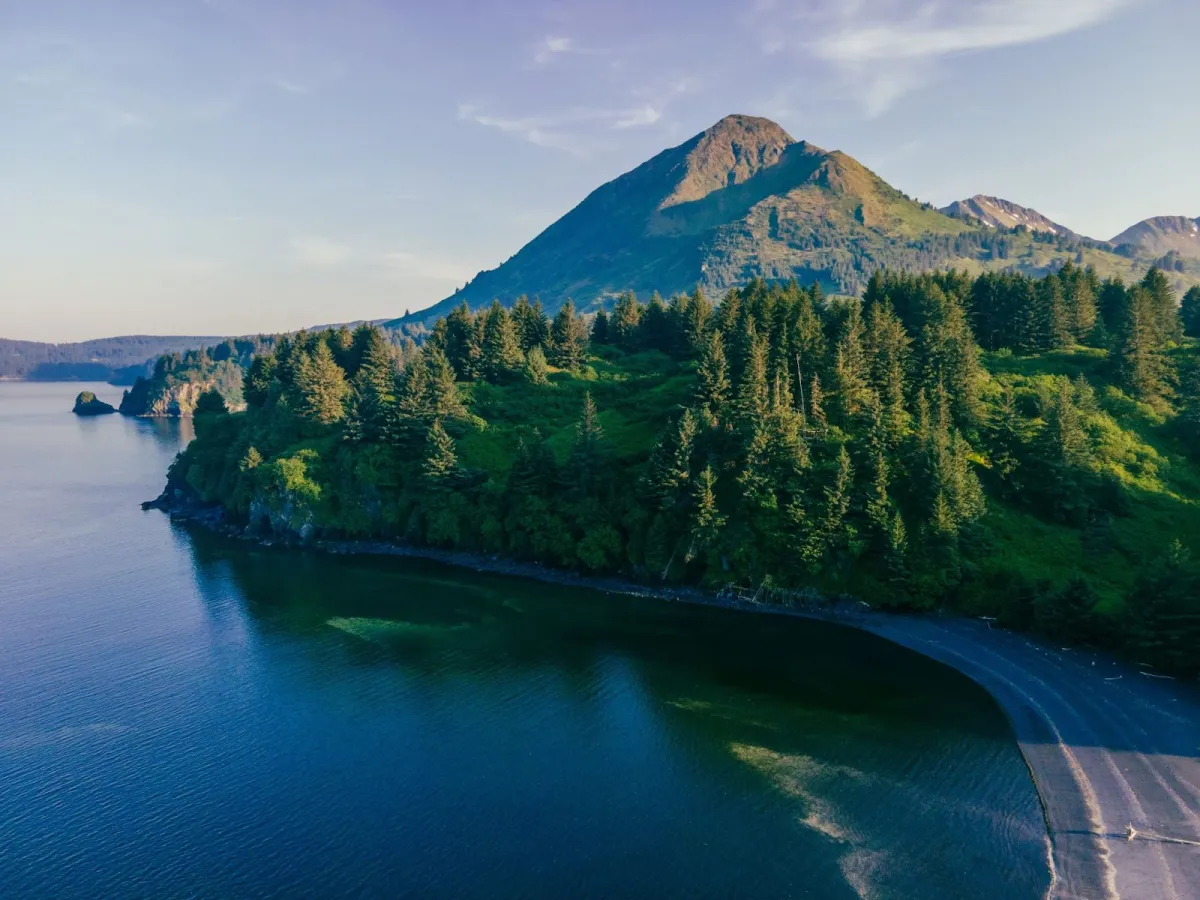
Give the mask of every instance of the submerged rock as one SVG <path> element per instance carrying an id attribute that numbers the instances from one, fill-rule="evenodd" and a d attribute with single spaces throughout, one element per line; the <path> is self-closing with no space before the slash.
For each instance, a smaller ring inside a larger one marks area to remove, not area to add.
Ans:
<path id="1" fill-rule="evenodd" d="M 92 391 L 84 391 L 78 394 L 72 412 L 77 415 L 84 416 L 94 416 L 117 413 L 117 409 L 111 405 L 98 399 Z"/>

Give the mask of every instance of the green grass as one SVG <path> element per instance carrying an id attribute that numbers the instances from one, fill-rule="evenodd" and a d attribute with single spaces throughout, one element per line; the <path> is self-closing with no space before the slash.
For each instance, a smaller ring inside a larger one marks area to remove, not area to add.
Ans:
<path id="1" fill-rule="evenodd" d="M 552 369 L 548 384 L 540 386 L 516 383 L 506 385 L 474 384 L 469 389 L 473 412 L 487 421 L 487 427 L 470 430 L 458 439 L 458 450 L 462 464 L 499 475 L 507 471 L 515 455 L 520 437 L 537 428 L 561 462 L 568 457 L 586 393 L 592 395 L 609 448 L 620 461 L 637 461 L 646 455 L 669 418 L 690 400 L 694 385 L 691 367 L 654 351 L 626 355 L 601 346 L 584 371 L 577 374 Z"/>
<path id="2" fill-rule="evenodd" d="M 1058 585 L 1082 572 L 1092 583 L 1100 597 L 1102 611 L 1117 611 L 1125 594 L 1145 565 L 1163 556 L 1176 538 L 1200 552 L 1200 468 L 1172 433 L 1169 409 L 1135 401 L 1108 382 L 1109 364 L 1105 351 L 1080 346 L 1071 350 L 1018 358 L 1006 352 L 985 355 L 985 365 L 997 382 L 1003 382 L 1031 400 L 1051 389 L 1055 378 L 1084 376 L 1096 388 L 1099 411 L 1088 424 L 1096 443 L 1096 470 L 1118 481 L 1129 499 L 1125 513 L 1113 516 L 1107 551 L 1088 555 L 1081 530 L 1049 521 L 1030 510 L 989 499 L 988 526 L 994 538 L 994 553 L 983 565 L 985 572 L 1014 571 L 1035 579 L 1046 579 Z"/>

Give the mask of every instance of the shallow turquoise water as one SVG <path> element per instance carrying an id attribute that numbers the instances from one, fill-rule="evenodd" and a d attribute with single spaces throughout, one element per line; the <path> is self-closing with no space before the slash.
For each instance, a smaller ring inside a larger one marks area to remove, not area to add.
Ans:
<path id="1" fill-rule="evenodd" d="M 183 529 L 137 504 L 157 494 L 180 439 L 180 424 L 74 417 L 67 412 L 81 385 L 7 383 L 0 393 L 0 897 L 384 897 L 485 898 L 598 897 L 1035 898 L 1047 885 L 1044 824 L 1029 776 L 999 710 L 980 689 L 956 673 L 875 638 L 830 625 L 671 606 L 394 560 L 332 558 L 263 549 Z M 89 384 L 101 398 L 115 403 L 120 389 Z"/>

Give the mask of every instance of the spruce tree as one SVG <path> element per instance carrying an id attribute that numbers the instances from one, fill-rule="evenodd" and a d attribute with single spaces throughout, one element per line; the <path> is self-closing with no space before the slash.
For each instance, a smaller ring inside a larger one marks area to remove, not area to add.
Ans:
<path id="1" fill-rule="evenodd" d="M 642 311 L 637 330 L 637 344 L 642 347 L 667 352 L 671 349 L 669 316 L 667 308 L 658 292 L 654 292 L 649 302 Z"/>
<path id="2" fill-rule="evenodd" d="M 395 401 L 388 425 L 387 438 L 393 443 L 402 443 L 410 441 L 416 436 L 424 436 L 432 415 L 429 394 L 429 370 L 426 360 L 427 355 L 437 354 L 448 368 L 444 353 L 439 349 L 433 348 L 413 359 L 396 380 Z"/>
<path id="3" fill-rule="evenodd" d="M 738 289 L 732 287 L 727 293 L 716 310 L 714 316 L 716 329 L 720 331 L 727 343 L 734 334 L 741 314 L 741 298 Z"/>
<path id="4" fill-rule="evenodd" d="M 1200 337 L 1200 286 L 1193 286 L 1185 294 L 1181 303 L 1180 312 L 1181 326 L 1186 335 L 1192 337 Z"/>
<path id="5" fill-rule="evenodd" d="M 799 296 L 791 325 L 790 344 L 792 352 L 798 360 L 798 365 L 806 382 L 810 381 L 818 373 L 825 370 L 827 361 L 827 343 L 821 318 L 809 292 L 802 291 Z"/>
<path id="6" fill-rule="evenodd" d="M 1160 324 L 1154 298 L 1145 288 L 1139 285 L 1124 293 L 1125 306 L 1116 330 L 1116 360 L 1118 373 L 1124 387 L 1138 399 L 1151 401 L 1165 397 L 1169 388 L 1167 362 L 1160 343 Z"/>
<path id="7" fill-rule="evenodd" d="M 1095 331 L 1097 320 L 1096 276 L 1095 270 L 1090 268 L 1082 273 L 1076 270 L 1068 288 L 1070 295 L 1070 305 L 1073 315 L 1073 328 L 1076 341 L 1082 343 L 1089 341 Z"/>
<path id="8" fill-rule="evenodd" d="M 673 509 L 679 501 L 681 492 L 690 480 L 691 459 L 694 448 L 698 427 L 695 415 L 690 409 L 685 409 L 677 422 L 671 424 L 660 437 L 651 453 L 641 484 L 643 495 L 658 508 L 664 510 Z"/>
<path id="9" fill-rule="evenodd" d="M 584 497 L 593 496 L 603 481 L 604 474 L 601 470 L 604 462 L 604 439 L 603 430 L 599 422 L 598 411 L 589 391 L 585 394 L 580 418 L 576 424 L 575 437 L 570 459 L 569 473 L 574 489 Z"/>
<path id="10" fill-rule="evenodd" d="M 466 418 L 467 412 L 456 383 L 454 371 L 445 355 L 437 349 L 433 349 L 425 356 L 428 373 L 427 402 L 429 415 L 439 419 L 451 419 Z"/>
<path id="11" fill-rule="evenodd" d="M 248 408 L 260 409 L 266 404 L 272 384 L 275 382 L 279 367 L 278 359 L 274 353 L 256 355 L 251 364 L 247 375 L 243 383 L 243 396 Z"/>
<path id="12" fill-rule="evenodd" d="M 917 362 L 926 390 L 943 383 L 951 396 L 955 419 L 965 428 L 977 422 L 980 412 L 979 384 L 980 380 L 979 351 L 960 300 L 942 290 L 937 284 L 928 279 L 921 294 L 921 315 L 923 322 L 917 345 Z"/>
<path id="13" fill-rule="evenodd" d="M 550 356 L 551 363 L 560 368 L 574 371 L 581 368 L 585 359 L 587 346 L 586 329 L 582 319 L 576 315 L 573 303 L 567 300 L 554 319 L 551 327 Z"/>
<path id="14" fill-rule="evenodd" d="M 324 332 L 324 339 L 330 350 L 333 358 L 346 376 L 352 375 L 354 370 L 354 336 L 346 325 L 342 325 L 335 329 Z"/>
<path id="15" fill-rule="evenodd" d="M 1017 406 L 1014 392 L 1006 385 L 1001 395 L 1000 401 L 992 410 L 987 423 L 986 433 L 992 472 L 1001 479 L 1006 494 L 1011 497 L 1019 494 L 1022 484 L 1020 471 L 1026 456 L 1028 422 L 1021 414 Z"/>
<path id="16" fill-rule="evenodd" d="M 1177 310 L 1176 295 L 1165 274 L 1158 267 L 1151 267 L 1142 280 L 1141 287 L 1150 295 L 1150 302 L 1157 328 L 1159 343 L 1171 341 L 1177 342 L 1182 336 L 1181 325 Z"/>
<path id="17" fill-rule="evenodd" d="M 625 347 L 632 347 L 636 341 L 638 328 L 641 318 L 641 309 L 635 296 L 632 292 L 626 292 L 619 297 L 613 309 L 609 324 L 610 342 Z"/>
<path id="18" fill-rule="evenodd" d="M 849 547 L 855 535 L 855 530 L 848 519 L 851 504 L 854 473 L 849 453 L 843 445 L 839 450 L 836 471 L 832 482 L 825 486 L 821 518 L 817 526 L 810 535 L 803 552 L 811 571 L 819 571 L 824 566 L 836 562 L 839 552 Z"/>
<path id="19" fill-rule="evenodd" d="M 1106 279 L 1102 284 L 1097 300 L 1097 310 L 1107 332 L 1111 334 L 1118 330 L 1125 316 L 1128 301 L 1127 290 L 1123 282 L 1119 279 Z"/>
<path id="20" fill-rule="evenodd" d="M 808 421 L 811 427 L 820 435 L 824 436 L 829 428 L 824 407 L 825 402 L 819 375 L 814 373 L 809 384 L 808 397 L 809 406 Z"/>
<path id="21" fill-rule="evenodd" d="M 869 357 L 870 382 L 883 404 L 885 421 L 891 444 L 897 443 L 907 426 L 908 416 L 905 406 L 911 339 L 888 301 L 884 301 L 869 308 L 866 321 L 867 350 Z"/>
<path id="22" fill-rule="evenodd" d="M 396 362 L 391 348 L 377 328 L 367 327 L 355 331 L 355 351 L 359 356 L 357 372 L 352 381 L 352 407 L 346 432 L 352 440 L 371 441 L 379 439 L 392 415 L 392 408 L 395 402 Z"/>
<path id="23" fill-rule="evenodd" d="M 711 303 L 698 286 L 688 299 L 685 311 L 685 320 L 684 327 L 686 336 L 688 352 L 694 355 L 700 353 L 704 347 L 713 315 L 713 308 Z"/>
<path id="24" fill-rule="evenodd" d="M 422 465 L 422 473 L 428 485 L 435 490 L 448 490 L 452 487 L 459 473 L 458 462 L 453 440 L 443 427 L 441 419 L 435 418 L 428 430 L 425 453 Z"/>
<path id="25" fill-rule="evenodd" d="M 897 510 L 892 516 L 889 529 L 887 549 L 885 555 L 888 582 L 892 589 L 901 592 L 901 597 L 909 588 L 911 576 L 907 562 L 908 548 L 907 530 L 901 514 Z"/>
<path id="26" fill-rule="evenodd" d="M 502 383 L 511 379 L 522 369 L 524 360 L 516 328 L 512 319 L 497 299 L 482 316 L 483 336 L 481 349 L 480 368 L 481 372 L 491 383 Z"/>
<path id="27" fill-rule="evenodd" d="M 345 403 L 349 390 L 344 371 L 338 366 L 327 341 L 318 341 L 312 353 L 302 353 L 296 365 L 294 387 L 296 396 L 295 409 L 304 420 L 327 426 L 338 421 L 345 415 Z"/>
<path id="28" fill-rule="evenodd" d="M 890 473 L 887 457 L 889 437 L 884 408 L 876 392 L 871 390 L 867 404 L 871 419 L 871 429 L 869 437 L 869 454 L 872 473 L 872 484 L 868 494 L 865 511 L 873 532 L 872 536 L 878 549 L 886 549 L 892 526 L 892 510 L 889 495 Z"/>
<path id="29" fill-rule="evenodd" d="M 539 385 L 547 384 L 548 378 L 548 364 L 544 353 L 540 345 L 535 345 L 527 355 L 524 371 L 526 379 L 532 384 Z"/>
<path id="30" fill-rule="evenodd" d="M 1043 429 L 1040 450 L 1043 459 L 1071 468 L 1079 469 L 1085 467 L 1091 458 L 1091 440 L 1085 429 L 1075 398 L 1071 383 L 1066 378 L 1060 378 L 1057 391 L 1046 414 L 1046 423 Z"/>
<path id="31" fill-rule="evenodd" d="M 481 337 L 475 318 L 465 300 L 446 317 L 445 341 L 444 352 L 459 379 L 466 381 L 472 380 L 479 375 L 481 351 Z"/>
<path id="32" fill-rule="evenodd" d="M 706 339 L 697 367 L 697 380 L 696 401 L 715 420 L 721 418 L 729 398 L 730 386 L 724 349 L 724 341 L 720 331 L 713 330 Z"/>
<path id="33" fill-rule="evenodd" d="M 767 361 L 768 347 L 766 339 L 757 335 L 752 325 L 748 340 L 749 351 L 738 387 L 736 408 L 739 424 L 748 429 L 764 421 L 769 410 L 769 387 L 767 379 Z"/>
<path id="34" fill-rule="evenodd" d="M 1057 276 L 1051 275 L 1042 280 L 1040 288 L 1042 295 L 1041 302 L 1045 310 L 1047 333 L 1043 339 L 1043 345 L 1051 349 L 1066 349 L 1073 344 L 1075 335 L 1074 331 L 1075 327 L 1074 315 L 1068 308 L 1061 281 Z"/>
<path id="35" fill-rule="evenodd" d="M 726 523 L 726 519 L 718 508 L 715 489 L 717 479 L 710 464 L 704 468 L 694 482 L 693 489 L 691 519 L 691 543 L 686 557 L 689 562 L 700 554 L 717 546 Z"/>
<path id="36" fill-rule="evenodd" d="M 513 306 L 511 313 L 521 351 L 526 354 L 536 346 L 545 347 L 549 339 L 550 323 L 543 310 L 539 299 L 531 305 L 526 295 L 521 295 Z"/>
<path id="37" fill-rule="evenodd" d="M 1012 342 L 1014 349 L 1027 354 L 1037 353 L 1048 349 L 1050 345 L 1051 313 L 1047 305 L 1047 294 L 1033 279 L 1022 277 L 1015 287 L 1012 308 Z"/>
<path id="38" fill-rule="evenodd" d="M 601 308 L 596 314 L 593 320 L 590 336 L 591 343 L 598 345 L 606 345 L 609 341 L 609 317 L 605 311 Z"/>
<path id="39" fill-rule="evenodd" d="M 868 367 L 864 343 L 864 328 L 859 304 L 853 301 L 848 303 L 835 351 L 834 372 L 835 397 L 840 419 L 843 424 L 848 424 L 862 409 L 868 390 Z"/>

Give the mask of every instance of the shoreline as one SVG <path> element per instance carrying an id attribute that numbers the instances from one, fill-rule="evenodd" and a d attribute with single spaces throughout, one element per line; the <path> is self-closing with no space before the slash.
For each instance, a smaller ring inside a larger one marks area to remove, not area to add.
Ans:
<path id="1" fill-rule="evenodd" d="M 1009 721 L 1042 806 L 1047 826 L 1047 859 L 1051 880 L 1046 896 L 1054 900 L 1184 900 L 1200 896 L 1200 696 L 1172 680 L 1153 677 L 1103 654 L 1043 645 L 1026 636 L 993 628 L 989 622 L 958 617 L 887 612 L 844 598 L 797 606 L 726 597 L 693 587 L 654 587 L 614 577 L 595 577 L 494 556 L 368 540 L 314 540 L 302 542 L 259 537 L 224 522 L 223 510 L 174 504 L 165 494 L 142 508 L 164 510 L 172 520 L 195 524 L 236 540 L 343 556 L 385 556 L 427 560 L 474 571 L 691 605 L 822 621 L 863 630 L 936 660 L 971 678 L 993 697 Z"/>

